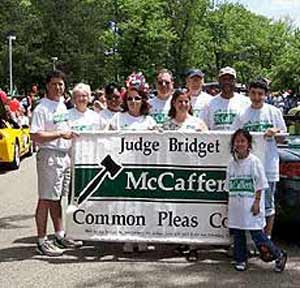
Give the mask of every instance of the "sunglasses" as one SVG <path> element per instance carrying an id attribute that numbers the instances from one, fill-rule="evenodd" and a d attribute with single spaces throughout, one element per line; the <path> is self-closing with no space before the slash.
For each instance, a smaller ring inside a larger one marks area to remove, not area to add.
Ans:
<path id="1" fill-rule="evenodd" d="M 172 83 L 168 81 L 164 81 L 160 80 L 158 82 L 159 85 L 165 85 L 163 84 L 167 85 L 170 85 Z"/>
<path id="2" fill-rule="evenodd" d="M 129 96 L 127 99 L 127 101 L 133 101 L 133 99 L 136 103 L 137 102 L 142 100 L 142 97 L 138 96 L 133 97 Z"/>

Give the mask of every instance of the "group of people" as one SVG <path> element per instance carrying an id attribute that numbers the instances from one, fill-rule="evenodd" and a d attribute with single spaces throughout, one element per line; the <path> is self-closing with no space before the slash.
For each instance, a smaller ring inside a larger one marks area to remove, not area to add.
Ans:
<path id="1" fill-rule="evenodd" d="M 299 108 L 300 106 L 300 95 L 295 93 L 292 89 L 288 89 L 288 90 L 282 92 L 278 92 L 270 93 L 268 96 L 266 100 L 267 103 L 273 105 L 281 110 L 281 112 L 285 115 L 290 114 L 290 111 L 295 108 Z"/>
<path id="2" fill-rule="evenodd" d="M 60 71 L 51 71 L 46 78 L 47 96 L 43 98 L 33 112 L 31 127 L 32 138 L 39 146 L 37 157 L 38 187 L 39 198 L 35 215 L 38 235 L 37 252 L 43 255 L 58 256 L 64 253 L 62 249 L 80 247 L 82 242 L 67 238 L 63 229 L 61 199 L 69 186 L 70 176 L 70 159 L 71 139 L 78 136 L 81 131 L 110 130 L 152 130 L 205 131 L 209 130 L 234 131 L 231 144 L 233 159 L 228 166 L 226 185 L 229 192 L 228 213 L 228 224 L 234 245 L 235 268 L 243 272 L 247 266 L 247 250 L 245 234 L 248 229 L 261 254 L 269 256 L 264 258 L 275 260 L 275 272 L 283 272 L 287 258 L 287 254 L 273 244 L 271 237 L 275 214 L 274 194 L 279 175 L 279 158 L 276 145 L 277 133 L 285 133 L 287 129 L 280 110 L 264 102 L 268 92 L 268 84 L 262 80 L 257 80 L 250 83 L 248 97 L 235 92 L 236 72 L 232 67 L 224 67 L 219 71 L 218 78 L 221 92 L 214 97 L 203 92 L 204 74 L 200 69 L 191 69 L 186 77 L 186 88 L 174 89 L 174 80 L 171 72 L 164 68 L 156 74 L 156 95 L 150 95 L 149 87 L 143 73 L 132 73 L 126 81 L 126 91 L 122 91 L 114 84 L 107 85 L 103 94 L 105 105 L 101 105 L 93 110 L 88 108 L 91 92 L 90 85 L 78 83 L 72 90 L 72 100 L 74 107 L 68 110 L 62 99 L 65 91 L 65 75 Z M 252 141 L 250 131 L 265 132 L 267 153 L 263 163 L 251 153 Z M 54 242 L 48 240 L 46 235 L 48 211 L 54 224 L 55 236 Z M 251 190 L 234 192 L 235 183 L 242 180 L 251 182 Z M 133 252 L 134 244 L 125 243 L 124 252 Z M 138 243 L 138 249 L 142 251 L 147 249 L 146 245 Z"/>

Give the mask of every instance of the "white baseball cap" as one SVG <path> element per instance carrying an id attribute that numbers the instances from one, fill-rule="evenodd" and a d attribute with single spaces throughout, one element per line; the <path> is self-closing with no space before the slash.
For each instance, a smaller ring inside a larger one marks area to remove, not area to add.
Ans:
<path id="1" fill-rule="evenodd" d="M 220 69 L 218 77 L 220 77 L 227 74 L 230 75 L 232 75 L 235 79 L 236 77 L 236 72 L 234 68 L 227 66 L 225 67 L 221 69 Z"/>

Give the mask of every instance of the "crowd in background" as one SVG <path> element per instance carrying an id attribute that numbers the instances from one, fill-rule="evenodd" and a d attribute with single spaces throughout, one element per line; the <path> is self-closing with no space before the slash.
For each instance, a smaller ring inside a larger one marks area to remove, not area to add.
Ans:
<path id="1" fill-rule="evenodd" d="M 33 84 L 26 95 L 16 95 L 9 98 L 6 93 L 0 89 L 0 96 L 2 101 L 6 106 L 8 117 L 12 122 L 20 124 L 18 126 L 26 125 L 28 126 L 34 108 L 45 95 L 45 92 L 42 88 L 40 91 L 38 84 Z M 281 110 L 284 116 L 289 114 L 294 115 L 300 110 L 300 92 L 298 93 L 290 89 L 279 91 L 270 91 L 266 98 L 266 103 L 273 105 Z M 115 87 L 119 91 L 121 104 L 124 99 L 126 92 L 126 82 L 123 86 L 112 82 L 91 92 L 91 95 L 88 106 L 96 112 L 99 112 L 107 107 L 107 97 L 109 97 L 109 87 Z M 220 87 L 218 82 L 204 83 L 204 73 L 201 85 L 201 90 L 212 96 L 216 96 L 220 91 Z M 66 90 L 64 94 L 64 103 L 69 110 L 75 106 L 72 99 L 72 90 Z M 153 98 L 157 95 L 157 83 L 149 86 L 147 83 L 147 96 L 150 101 Z M 247 85 L 238 83 L 235 89 L 237 92 L 242 94 L 247 95 L 248 93 Z M 128 77 L 127 81 L 127 85 L 130 77 L 136 77 L 133 75 L 141 75 L 143 74 L 133 72 L 131 76 Z M 186 77 L 193 71 L 198 69 L 191 69 L 186 72 Z M 270 80 L 266 80 L 270 85 Z M 179 86 L 175 82 L 174 86 Z M 184 86 L 186 88 L 186 82 Z"/>

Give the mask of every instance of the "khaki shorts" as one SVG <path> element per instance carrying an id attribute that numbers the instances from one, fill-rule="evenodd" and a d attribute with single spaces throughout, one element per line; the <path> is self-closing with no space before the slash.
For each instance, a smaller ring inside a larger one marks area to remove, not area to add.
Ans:
<path id="1" fill-rule="evenodd" d="M 37 163 L 38 185 L 38 193 L 39 199 L 51 200 L 55 201 L 60 200 L 62 196 L 67 195 L 69 190 L 71 175 L 70 170 L 70 157 L 68 153 L 64 152 L 47 149 L 40 149 L 37 153 Z"/>

